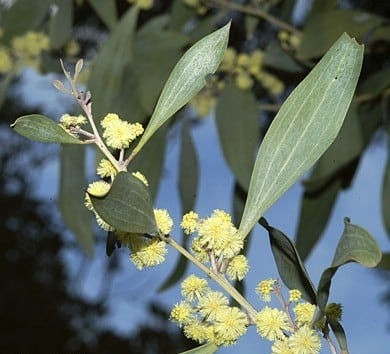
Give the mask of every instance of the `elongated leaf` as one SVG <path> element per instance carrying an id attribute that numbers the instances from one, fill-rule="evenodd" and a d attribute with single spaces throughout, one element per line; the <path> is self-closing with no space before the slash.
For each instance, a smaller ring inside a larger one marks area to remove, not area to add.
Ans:
<path id="1" fill-rule="evenodd" d="M 73 2 L 66 0 L 56 0 L 55 5 L 57 6 L 56 10 L 52 15 L 50 19 L 49 25 L 50 43 L 51 48 L 57 49 L 64 45 L 71 35 L 73 20 Z"/>
<path id="2" fill-rule="evenodd" d="M 92 258 L 93 250 L 92 215 L 84 205 L 84 192 L 86 184 L 85 167 L 85 153 L 86 151 L 84 147 L 66 145 L 61 148 L 60 164 L 61 168 L 59 189 L 59 204 L 61 213 L 65 223 L 73 233 L 83 250 Z"/>
<path id="3" fill-rule="evenodd" d="M 216 109 L 216 121 L 218 129 L 219 137 L 225 159 L 242 188 L 246 190 L 248 189 L 251 174 L 253 167 L 256 148 L 260 137 L 259 116 L 258 103 L 251 90 L 240 90 L 233 83 L 229 83 L 225 88 L 220 95 Z"/>
<path id="4" fill-rule="evenodd" d="M 174 0 L 171 9 L 169 23 L 169 28 L 180 32 L 183 28 L 186 23 L 192 18 L 194 17 L 194 9 L 188 6 L 181 0 Z"/>
<path id="5" fill-rule="evenodd" d="M 29 0 L 17 0 L 12 6 L 6 14 L 3 26 L 4 32 L 2 39 L 3 43 L 7 44 L 16 36 L 21 35 L 30 30 L 35 30 L 41 24 L 48 13 L 49 4 L 52 1 L 48 0 L 33 1 Z"/>
<path id="6" fill-rule="evenodd" d="M 381 94 L 382 91 L 390 87 L 390 68 L 384 68 L 386 69 L 379 70 L 373 74 L 368 77 L 359 87 L 359 94 L 368 94 L 374 97 Z"/>
<path id="7" fill-rule="evenodd" d="M 137 178 L 128 172 L 120 172 L 116 177 L 108 194 L 101 198 L 90 195 L 93 206 L 95 210 L 102 219 L 117 230 L 130 233 L 145 234 L 143 233 L 153 234 L 157 231 L 150 194 L 146 186 Z"/>
<path id="8" fill-rule="evenodd" d="M 278 270 L 278 272 L 283 282 L 288 289 L 297 289 L 301 291 L 302 297 L 312 304 L 316 304 L 316 292 L 309 275 L 292 241 L 283 233 L 279 230 L 269 225 L 267 221 L 262 217 L 259 222 L 268 232 L 272 251 Z"/>
<path id="9" fill-rule="evenodd" d="M 214 343 L 208 343 L 196 348 L 180 353 L 181 354 L 211 354 L 215 353 L 218 349 L 218 345 L 217 347 Z"/>
<path id="10" fill-rule="evenodd" d="M 162 125 L 175 113 L 197 94 L 206 83 L 205 76 L 216 71 L 222 59 L 227 46 L 230 23 L 197 42 L 188 50 L 179 61 L 171 73 L 163 89 L 151 119 L 140 141 L 133 153 L 137 153 L 156 131 Z"/>
<path id="11" fill-rule="evenodd" d="M 332 277 L 341 266 L 351 262 L 355 262 L 367 267 L 374 267 L 381 261 L 381 252 L 379 247 L 374 238 L 364 229 L 359 226 L 350 223 L 350 221 L 347 217 L 344 222 L 345 224 L 345 229 L 337 246 L 331 266 L 324 271 L 321 276 L 318 287 L 317 298 L 317 305 L 323 314 L 328 300 Z"/>
<path id="12" fill-rule="evenodd" d="M 88 0 L 89 3 L 94 10 L 98 15 L 100 18 L 109 29 L 113 29 L 117 23 L 117 14 L 115 0 Z"/>
<path id="13" fill-rule="evenodd" d="M 93 95 L 93 108 L 96 119 L 100 119 L 106 114 L 112 111 L 114 108 L 112 103 L 121 92 L 123 83 L 128 79 L 124 76 L 126 67 L 131 59 L 135 27 L 137 22 L 139 10 L 137 6 L 132 6 L 123 16 L 120 21 L 115 27 L 107 40 L 102 47 L 93 65 L 91 74 L 88 85 Z"/>
<path id="14" fill-rule="evenodd" d="M 294 73 L 301 72 L 304 70 L 285 50 L 283 50 L 277 41 L 270 42 L 265 51 L 264 64 L 269 67 Z"/>
<path id="15" fill-rule="evenodd" d="M 382 185 L 382 196 L 381 200 L 382 204 L 382 218 L 388 235 L 390 238 L 390 140 L 389 138 L 388 153 L 388 158 L 385 169 Z"/>
<path id="16" fill-rule="evenodd" d="M 347 354 L 349 353 L 347 345 L 347 341 L 345 332 L 340 322 L 329 321 L 332 330 L 341 350 L 341 354 Z"/>
<path id="17" fill-rule="evenodd" d="M 248 193 L 248 198 L 239 231 L 245 237 L 263 214 L 294 182 L 313 165 L 335 139 L 341 127 L 353 95 L 361 68 L 363 55 L 363 48 L 344 34 L 286 100 L 271 125 L 260 147 L 252 175 Z"/>
<path id="18" fill-rule="evenodd" d="M 75 144 L 82 144 L 84 142 L 69 134 L 55 122 L 51 119 L 47 117 L 42 115 L 35 115 L 30 115 L 19 117 L 11 126 L 17 133 L 29 139 L 46 143 Z"/>
<path id="19" fill-rule="evenodd" d="M 14 76 L 14 74 L 13 73 L 9 73 L 0 80 L 0 110 L 7 97 L 8 89 L 9 86 Z"/>

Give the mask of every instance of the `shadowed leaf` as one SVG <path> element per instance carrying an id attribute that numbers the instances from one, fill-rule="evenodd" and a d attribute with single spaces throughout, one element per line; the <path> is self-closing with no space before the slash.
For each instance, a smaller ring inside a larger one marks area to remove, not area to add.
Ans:
<path id="1" fill-rule="evenodd" d="M 218 349 L 218 348 L 219 347 L 212 343 L 208 343 L 196 348 L 180 353 L 181 354 L 211 354 L 215 353 Z"/>

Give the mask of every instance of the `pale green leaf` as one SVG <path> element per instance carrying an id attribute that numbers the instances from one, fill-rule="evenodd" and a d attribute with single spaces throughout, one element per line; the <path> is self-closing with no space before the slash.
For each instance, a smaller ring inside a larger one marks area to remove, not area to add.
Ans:
<path id="1" fill-rule="evenodd" d="M 83 190 L 85 190 L 87 183 L 85 172 L 85 156 L 86 150 L 83 146 L 67 145 L 63 145 L 61 149 L 60 160 L 60 168 L 59 201 L 58 201 L 63 219 L 66 225 L 73 233 L 83 250 L 92 258 L 93 252 L 93 245 L 94 245 L 92 229 L 92 213 L 88 211 L 84 204 L 84 195 Z"/>
<path id="2" fill-rule="evenodd" d="M 174 114 L 199 92 L 206 83 L 205 76 L 216 71 L 222 59 L 227 46 L 230 23 L 220 29 L 202 39 L 193 45 L 181 58 L 171 73 L 162 91 L 150 121 L 141 139 L 133 152 L 136 154 L 157 130 L 161 126 Z"/>
<path id="3" fill-rule="evenodd" d="M 317 161 L 335 139 L 340 129 L 352 99 L 361 68 L 363 56 L 363 48 L 344 34 L 286 100 L 271 125 L 260 147 L 252 175 L 248 193 L 248 197 L 240 227 L 240 233 L 245 237 L 268 208 Z"/>
<path id="4" fill-rule="evenodd" d="M 218 346 L 217 346 L 213 343 L 208 343 L 193 349 L 180 353 L 181 354 L 211 354 L 215 353 L 218 349 Z"/>
<path id="5" fill-rule="evenodd" d="M 11 126 L 17 133 L 29 139 L 46 143 L 75 144 L 83 144 L 83 141 L 71 135 L 64 130 L 61 126 L 51 119 L 45 116 L 41 115 L 34 114 L 30 115 L 19 117 Z"/>
<path id="6" fill-rule="evenodd" d="M 116 4 L 115 0 L 88 0 L 88 1 L 90 5 L 98 15 L 100 18 L 109 29 L 113 29 L 117 23 L 117 15 Z"/>

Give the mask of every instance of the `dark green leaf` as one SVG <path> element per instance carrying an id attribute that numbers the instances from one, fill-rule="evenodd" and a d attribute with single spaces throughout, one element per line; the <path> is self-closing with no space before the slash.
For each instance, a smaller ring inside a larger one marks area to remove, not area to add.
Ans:
<path id="1" fill-rule="evenodd" d="M 389 88 L 390 84 L 390 68 L 384 68 L 386 69 L 379 70 L 373 74 L 370 75 L 359 87 L 359 94 L 368 94 L 374 97 L 380 95 L 383 90 Z"/>
<path id="2" fill-rule="evenodd" d="M 55 0 L 56 11 L 52 15 L 50 19 L 49 25 L 50 45 L 52 49 L 58 49 L 64 45 L 68 41 L 71 36 L 72 27 L 73 21 L 73 2 L 68 0 Z"/>
<path id="3" fill-rule="evenodd" d="M 61 214 L 66 225 L 73 233 L 83 250 L 91 257 L 93 254 L 93 247 L 94 243 L 92 229 L 92 214 L 84 205 L 84 193 L 87 183 L 85 173 L 85 155 L 86 151 L 84 147 L 67 145 L 61 147 L 60 163 L 61 169 L 59 191 L 59 203 Z"/>
<path id="4" fill-rule="evenodd" d="M 270 42 L 265 51 L 264 64 L 269 67 L 294 73 L 302 72 L 303 68 L 285 51 L 281 47 L 277 41 Z"/>
<path id="5" fill-rule="evenodd" d="M 385 227 L 389 237 L 390 237 L 390 141 L 389 139 L 388 152 L 388 157 L 384 173 L 382 185 L 382 216 L 384 224 Z"/>
<path id="6" fill-rule="evenodd" d="M 322 235 L 327 224 L 341 187 L 341 179 L 336 179 L 317 192 L 305 191 L 302 198 L 300 212 L 298 228 L 296 239 L 296 247 L 302 259 L 305 260 Z"/>
<path id="7" fill-rule="evenodd" d="M 358 110 L 359 120 L 361 127 L 362 137 L 363 135 L 364 146 L 368 145 L 375 134 L 375 133 L 381 126 L 383 122 L 383 108 L 380 102 L 375 101 L 371 101 L 360 104 Z"/>
<path id="8" fill-rule="evenodd" d="M 117 23 L 117 15 L 116 4 L 115 0 L 88 0 L 90 5 L 98 15 L 100 18 L 109 29 L 113 29 Z"/>
<path id="9" fill-rule="evenodd" d="M 29 139 L 46 143 L 75 144 L 82 144 L 84 142 L 66 132 L 61 126 L 49 118 L 45 116 L 41 115 L 26 115 L 18 118 L 11 126 L 17 133 Z"/>
<path id="10" fill-rule="evenodd" d="M 335 139 L 340 129 L 352 99 L 361 68 L 363 56 L 363 48 L 344 33 L 309 74 L 290 95 L 282 106 L 268 130 L 259 149 L 252 175 L 248 193 L 248 197 L 243 217 L 239 229 L 241 235 L 245 237 L 259 219 L 270 206 L 317 161 Z"/>
<path id="11" fill-rule="evenodd" d="M 21 35 L 28 31 L 35 30 L 43 21 L 48 14 L 49 5 L 52 1 L 48 0 L 33 1 L 29 0 L 17 0 L 12 6 L 6 14 L 3 26 L 4 32 L 2 38 L 3 44 L 9 44 L 13 37 Z"/>
<path id="12" fill-rule="evenodd" d="M 292 241 L 287 236 L 277 229 L 269 225 L 265 219 L 261 218 L 259 222 L 268 232 L 272 251 L 281 279 L 288 289 L 296 289 L 300 290 L 304 299 L 313 304 L 316 304 L 316 292 L 308 273 Z"/>
<path id="13" fill-rule="evenodd" d="M 199 40 L 208 34 L 216 28 L 216 25 L 223 16 L 223 13 L 219 12 L 217 14 L 209 16 L 203 19 L 197 23 L 197 24 L 189 34 L 191 38 L 191 40 L 195 42 Z"/>
<path id="14" fill-rule="evenodd" d="M 126 67 L 132 57 L 133 38 L 139 11 L 137 6 L 133 6 L 123 16 L 120 22 L 115 27 L 107 40 L 102 47 L 93 64 L 88 86 L 93 95 L 93 108 L 96 119 L 101 119 L 105 115 L 114 109 L 113 102 L 121 92 L 123 84 L 128 78 L 124 76 Z"/>
<path id="15" fill-rule="evenodd" d="M 352 262 L 356 262 L 366 267 L 374 267 L 381 261 L 381 252 L 374 238 L 364 229 L 359 226 L 350 223 L 349 219 L 346 217 L 344 231 L 338 244 L 335 253 L 331 266 L 324 271 L 321 276 L 318 287 L 317 298 L 317 304 L 320 311 L 324 313 L 328 299 L 332 278 L 340 266 Z"/>
<path id="16" fill-rule="evenodd" d="M 347 345 L 347 341 L 345 332 L 342 326 L 339 322 L 332 322 L 331 320 L 330 325 L 338 343 L 341 350 L 341 353 L 339 354 L 347 354 L 349 353 Z"/>
<path id="17" fill-rule="evenodd" d="M 181 32 L 184 26 L 190 19 L 194 17 L 195 14 L 193 9 L 185 4 L 182 0 L 174 0 L 172 6 L 170 14 L 169 27 L 169 29 Z"/>
<path id="18" fill-rule="evenodd" d="M 260 135 L 258 103 L 251 90 L 240 90 L 233 83 L 229 83 L 225 88 L 220 95 L 218 101 L 216 109 L 216 121 L 218 129 L 219 137 L 225 159 L 242 188 L 247 191 L 253 167 L 255 154 Z"/>
<path id="19" fill-rule="evenodd" d="M 363 42 L 368 32 L 382 23 L 385 19 L 375 15 L 355 9 L 341 10 L 332 10 L 319 12 L 309 18 L 305 26 L 303 38 L 297 53 L 297 57 L 303 60 L 319 57 L 328 50 L 335 41 L 344 33 L 345 33 L 359 41 Z"/>
<path id="20" fill-rule="evenodd" d="M 181 58 L 172 71 L 162 91 L 150 121 L 136 148 L 133 151 L 134 154 L 138 153 L 144 145 L 157 130 L 204 87 L 206 83 L 205 79 L 206 75 L 214 73 L 217 69 L 222 59 L 227 46 L 230 24 L 229 22 L 227 25 L 205 37 L 193 45 Z"/>
<path id="21" fill-rule="evenodd" d="M 14 74 L 13 73 L 9 73 L 3 77 L 0 82 L 0 110 L 5 100 L 6 100 L 9 86 L 14 76 Z"/>
<path id="22" fill-rule="evenodd" d="M 155 220 L 151 198 L 147 187 L 137 178 L 128 172 L 120 172 L 116 177 L 108 194 L 101 198 L 90 195 L 93 206 L 95 210 L 102 219 L 117 230 L 130 233 L 145 234 L 153 234 L 157 232 L 157 228 Z"/>
<path id="23" fill-rule="evenodd" d="M 215 353 L 218 349 L 218 348 L 219 347 L 212 343 L 208 343 L 196 348 L 180 353 L 181 354 L 211 354 Z"/>
<path id="24" fill-rule="evenodd" d="M 381 261 L 378 265 L 378 268 L 386 270 L 390 270 L 390 252 L 386 253 L 383 253 Z"/>

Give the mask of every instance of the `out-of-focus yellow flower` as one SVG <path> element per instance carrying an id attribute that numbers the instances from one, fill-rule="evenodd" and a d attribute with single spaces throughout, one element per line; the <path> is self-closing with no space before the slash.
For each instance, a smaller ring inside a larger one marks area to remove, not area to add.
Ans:
<path id="1" fill-rule="evenodd" d="M 12 70 L 14 66 L 12 59 L 7 49 L 3 47 L 0 47 L 0 74 L 8 73 L 8 72 L 12 71 Z"/>
<path id="2" fill-rule="evenodd" d="M 202 89 L 196 96 L 191 99 L 190 104 L 195 110 L 198 116 L 201 117 L 207 117 L 215 107 L 217 100 L 216 98 L 213 94 L 211 90 L 207 89 Z"/>
<path id="3" fill-rule="evenodd" d="M 73 57 L 77 55 L 80 51 L 80 46 L 76 40 L 72 39 L 68 41 L 65 47 L 65 51 L 67 55 Z"/>
<path id="4" fill-rule="evenodd" d="M 251 76 L 248 72 L 244 71 L 242 72 L 240 72 L 235 78 L 235 82 L 237 87 L 242 90 L 247 90 L 253 87 L 254 82 Z"/>
<path id="5" fill-rule="evenodd" d="M 157 226 L 160 232 L 161 232 L 165 235 L 167 235 L 171 232 L 173 225 L 173 221 L 168 212 L 166 209 L 154 209 L 154 214 Z"/>
<path id="6" fill-rule="evenodd" d="M 126 0 L 130 3 L 133 3 L 141 9 L 146 10 L 151 9 L 153 6 L 153 0 Z"/>
<path id="7" fill-rule="evenodd" d="M 278 95 L 282 93 L 284 91 L 285 87 L 284 83 L 275 76 L 271 74 L 266 72 L 262 72 L 257 78 L 261 83 L 265 89 L 267 89 L 271 94 Z"/>
<path id="8" fill-rule="evenodd" d="M 50 45 L 48 36 L 40 32 L 36 32 L 30 31 L 23 35 L 13 38 L 11 45 L 16 54 L 22 58 L 27 57 L 38 57 L 43 50 L 48 50 Z"/>
<path id="9" fill-rule="evenodd" d="M 237 54 L 236 50 L 232 47 L 228 47 L 225 52 L 223 59 L 220 66 L 219 70 L 223 71 L 232 72 L 234 69 L 236 65 L 237 61 Z"/>

